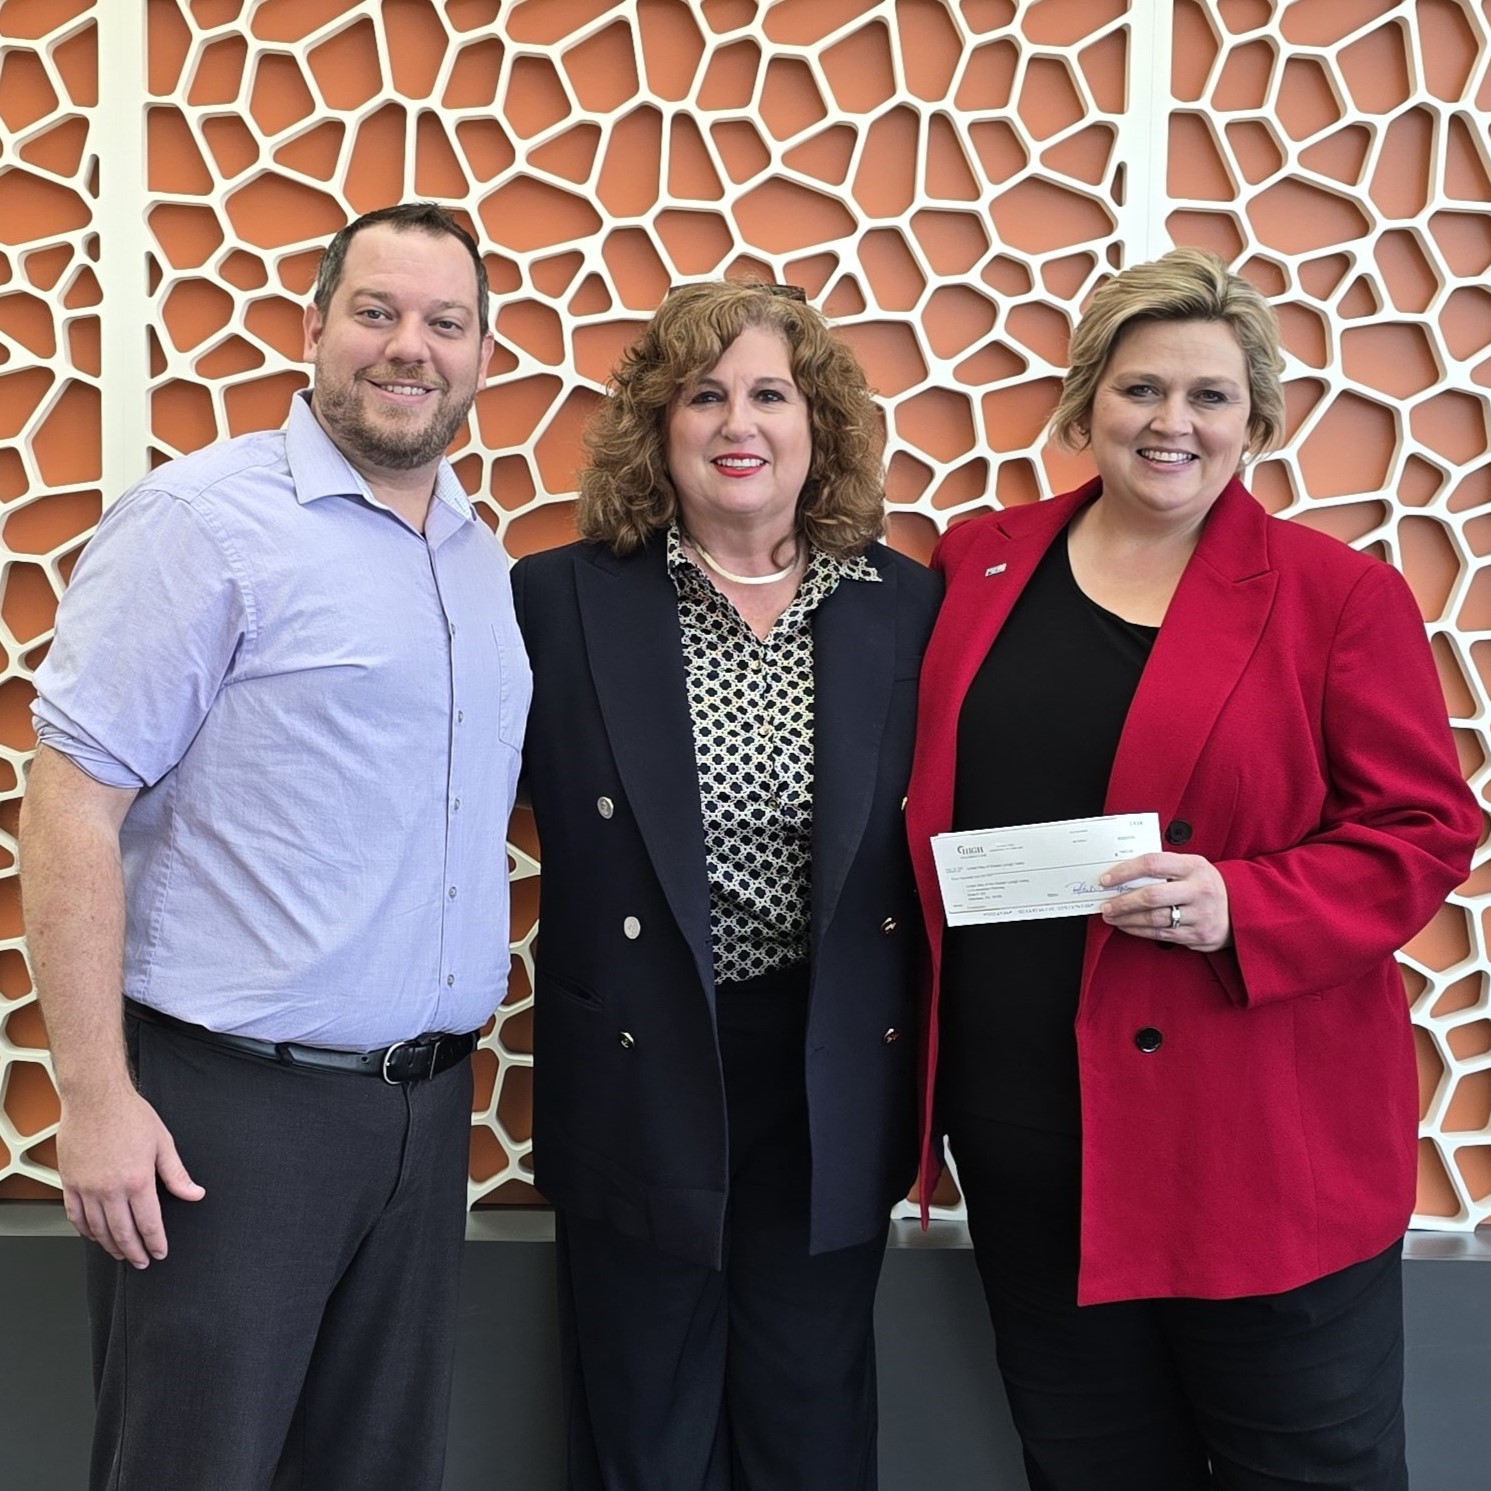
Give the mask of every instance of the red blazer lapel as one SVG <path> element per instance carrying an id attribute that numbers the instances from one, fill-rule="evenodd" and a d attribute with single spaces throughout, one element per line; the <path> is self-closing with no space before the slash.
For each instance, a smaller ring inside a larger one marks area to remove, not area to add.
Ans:
<path id="1" fill-rule="evenodd" d="M 1075 511 L 1096 493 L 1096 483 L 1033 507 L 998 513 L 949 531 L 932 562 L 947 576 L 947 591 L 923 662 L 919 694 L 917 746 L 912 770 L 908 827 L 925 905 L 941 908 L 930 851 L 930 836 L 948 830 L 952 816 L 958 722 L 964 698 L 993 641 L 1040 560 Z"/>
<path id="2" fill-rule="evenodd" d="M 1172 600 L 1127 715 L 1112 768 L 1105 804 L 1108 813 L 1155 811 L 1163 831 L 1175 817 L 1218 716 L 1252 658 L 1273 605 L 1278 577 L 1268 564 L 1265 511 L 1235 478 L 1218 498 Z M 1113 929 L 1096 916 L 1091 922 L 1085 950 L 1083 984 L 1085 990 Z M 1205 795 L 1210 785 L 1198 781 L 1194 792 Z"/>
<path id="3" fill-rule="evenodd" d="M 1272 607 L 1278 580 L 1268 561 L 1264 510 L 1235 479 L 1217 500 L 1173 598 L 1128 713 L 1114 761 L 1106 802 L 1107 812 L 1158 811 L 1163 824 L 1174 813 L 1218 715 L 1252 657 Z"/>

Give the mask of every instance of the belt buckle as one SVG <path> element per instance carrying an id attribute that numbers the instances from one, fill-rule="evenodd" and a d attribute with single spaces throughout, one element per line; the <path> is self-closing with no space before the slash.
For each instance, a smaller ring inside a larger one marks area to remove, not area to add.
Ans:
<path id="1" fill-rule="evenodd" d="M 401 1085 L 401 1080 L 390 1075 L 390 1064 L 398 1051 L 410 1043 L 407 1041 L 399 1041 L 387 1047 L 384 1053 L 381 1066 L 381 1078 L 387 1085 Z"/>
<path id="2" fill-rule="evenodd" d="M 426 1042 L 421 1039 L 396 1041 L 385 1050 L 381 1066 L 381 1078 L 389 1085 L 402 1085 L 409 1082 L 428 1079 L 433 1076 L 439 1047 L 438 1039 Z M 396 1053 L 404 1049 L 428 1052 L 427 1069 L 421 1072 L 415 1071 L 403 1076 L 390 1075 L 390 1067 Z"/>
<path id="3" fill-rule="evenodd" d="M 432 1079 L 437 1074 L 439 1057 L 445 1037 L 438 1035 L 398 1041 L 389 1046 L 384 1052 L 381 1069 L 381 1077 L 388 1085 L 401 1085 L 409 1082 Z M 390 1075 L 390 1067 L 396 1053 L 405 1049 L 425 1055 L 424 1070 L 410 1071 L 406 1076 Z"/>

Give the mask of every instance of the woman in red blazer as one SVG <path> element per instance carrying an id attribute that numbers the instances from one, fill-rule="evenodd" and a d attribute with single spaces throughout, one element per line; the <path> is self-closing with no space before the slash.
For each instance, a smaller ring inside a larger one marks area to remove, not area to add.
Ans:
<path id="1" fill-rule="evenodd" d="M 1399 1245 L 1414 1199 L 1417 1096 L 1407 1002 L 1393 957 L 1466 874 L 1481 817 L 1460 775 L 1420 614 L 1395 570 L 1312 530 L 1268 517 L 1237 478 L 1244 460 L 1275 442 L 1284 421 L 1276 324 L 1259 293 L 1204 251 L 1178 250 L 1108 281 L 1077 327 L 1053 436 L 1092 453 L 1097 479 L 1050 502 L 993 513 L 948 532 L 935 557 L 948 591 L 921 673 L 918 742 L 906 816 L 934 961 L 923 1179 L 930 1179 L 932 1135 L 946 1131 L 957 1163 L 1010 1403 L 1036 1491 L 1186 1491 L 1195 1486 L 1405 1488 Z M 1158 813 L 1165 848 L 1105 874 L 1112 895 L 1094 916 L 947 928 L 929 840 L 939 833 L 1134 811 Z"/>

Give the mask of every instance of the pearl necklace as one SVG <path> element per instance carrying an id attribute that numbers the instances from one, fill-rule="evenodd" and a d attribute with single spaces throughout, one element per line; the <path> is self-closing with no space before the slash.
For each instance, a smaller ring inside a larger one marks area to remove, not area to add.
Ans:
<path id="1" fill-rule="evenodd" d="M 795 547 L 792 560 L 786 567 L 774 573 L 760 576 L 745 576 L 737 574 L 723 567 L 691 536 L 688 543 L 708 568 L 723 579 L 745 586 L 763 586 L 776 583 L 790 576 L 798 567 L 801 555 Z"/>

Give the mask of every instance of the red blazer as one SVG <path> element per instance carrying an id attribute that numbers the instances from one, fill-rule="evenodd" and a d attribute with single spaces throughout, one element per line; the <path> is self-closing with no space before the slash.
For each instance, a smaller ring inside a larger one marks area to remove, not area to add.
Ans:
<path id="1" fill-rule="evenodd" d="M 1106 812 L 1157 811 L 1167 847 L 1211 859 L 1227 883 L 1235 945 L 1212 955 L 1136 938 L 1089 919 L 1076 1028 L 1083 1122 L 1080 1304 L 1163 1296 L 1228 1297 L 1285 1290 L 1380 1252 L 1403 1233 L 1414 1203 L 1418 1098 L 1407 1000 L 1393 957 L 1466 875 L 1482 817 L 1459 769 L 1422 620 L 1406 583 L 1392 567 L 1305 527 L 1272 519 L 1235 480 L 1221 493 L 1173 598 L 1131 706 L 1112 767 Z M 1043 553 L 1100 483 L 1049 501 L 990 514 L 949 531 L 932 561 L 947 577 L 947 595 L 921 670 L 918 740 L 905 815 L 933 957 L 923 1147 L 923 1195 L 934 1170 L 930 1153 L 943 916 L 929 840 L 951 826 L 958 716 L 969 684 Z M 1159 1050 L 1139 1050 L 1134 1035 L 1145 1026 L 1162 1032 Z"/>

